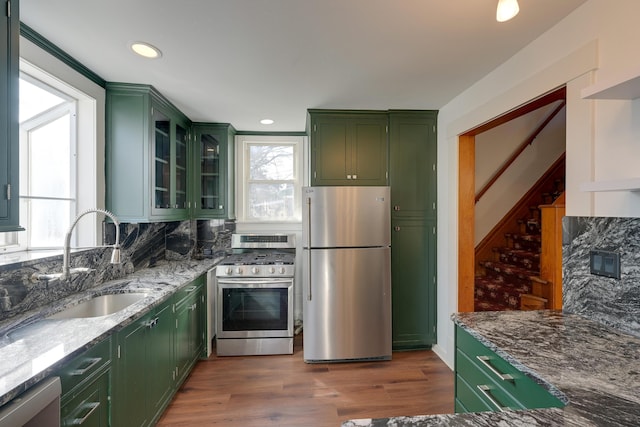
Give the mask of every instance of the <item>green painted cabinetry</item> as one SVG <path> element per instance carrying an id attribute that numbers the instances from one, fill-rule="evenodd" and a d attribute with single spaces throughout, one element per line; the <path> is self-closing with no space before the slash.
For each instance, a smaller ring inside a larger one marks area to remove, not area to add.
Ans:
<path id="1" fill-rule="evenodd" d="M 94 427 L 109 427 L 110 401 L 111 360 L 111 337 L 107 339 L 89 349 L 66 364 L 55 374 L 61 378 L 62 391 L 60 417 L 61 415 L 61 426 L 69 426 L 78 425 Z"/>
<path id="2" fill-rule="evenodd" d="M 388 177 L 388 117 L 385 111 L 368 111 L 308 110 L 308 131 L 310 135 L 311 157 L 311 186 L 334 186 L 361 185 L 374 186 L 387 185 Z"/>
<path id="3" fill-rule="evenodd" d="M 203 351 L 205 340 L 204 322 L 203 321 L 206 312 L 205 299 L 205 277 L 203 276 L 181 291 L 176 296 L 176 326 L 177 330 L 175 346 L 176 362 L 176 378 L 179 383 L 185 380 L 188 374 Z"/>
<path id="4" fill-rule="evenodd" d="M 113 212 L 124 222 L 180 220 L 189 218 L 189 175 L 189 136 L 191 121 L 151 86 L 122 83 L 108 83 L 106 89 L 106 207 Z"/>
<path id="5" fill-rule="evenodd" d="M 0 61 L 0 232 L 21 230 L 19 223 L 19 169 L 18 97 L 19 79 L 18 65 L 19 57 L 19 0 L 13 0 L 5 6 L 10 14 L 0 21 L 0 49 L 2 61 Z"/>
<path id="6" fill-rule="evenodd" d="M 192 128 L 194 137 L 193 152 L 193 190 L 192 217 L 199 219 L 218 218 L 234 218 L 234 182 L 233 177 L 234 145 L 235 129 L 229 124 L 194 123 Z"/>
<path id="7" fill-rule="evenodd" d="M 203 352 L 205 340 L 206 308 L 206 276 L 202 276 L 180 289 L 166 301 L 144 316 L 118 332 L 115 339 L 112 411 L 112 425 L 141 426 L 155 425 L 173 396 Z"/>
<path id="8" fill-rule="evenodd" d="M 390 168 L 389 183 L 391 187 L 392 267 L 392 343 L 394 350 L 428 348 L 436 342 L 436 205 L 437 177 L 436 173 L 437 151 L 436 129 L 437 111 L 418 111 L 390 110 L 389 115 L 389 146 Z"/>
<path id="9" fill-rule="evenodd" d="M 459 413 L 463 412 L 496 411 L 556 407 L 563 407 L 564 403 L 545 389 L 481 343 L 462 328 L 457 325 L 455 331 L 456 343 L 455 366 L 455 411 Z"/>

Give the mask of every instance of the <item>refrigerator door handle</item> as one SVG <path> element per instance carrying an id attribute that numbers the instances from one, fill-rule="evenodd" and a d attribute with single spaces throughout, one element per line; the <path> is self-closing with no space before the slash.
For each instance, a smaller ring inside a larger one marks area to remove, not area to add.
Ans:
<path id="1" fill-rule="evenodd" d="M 307 251 L 307 264 L 308 278 L 307 276 L 308 284 L 308 291 L 307 300 L 310 301 L 312 300 L 312 287 L 311 280 L 312 276 L 311 269 L 311 198 L 307 196 L 306 200 L 307 210 L 307 225 L 306 229 L 307 237 L 306 241 L 308 246 Z"/>

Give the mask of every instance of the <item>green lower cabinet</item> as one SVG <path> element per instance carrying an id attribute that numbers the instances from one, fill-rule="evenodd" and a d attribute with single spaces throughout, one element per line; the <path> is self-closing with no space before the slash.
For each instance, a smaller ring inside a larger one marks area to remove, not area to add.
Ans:
<path id="1" fill-rule="evenodd" d="M 405 220 L 392 220 L 392 345 L 394 350 L 403 350 L 429 348 L 435 343 L 436 335 L 436 305 L 435 256 L 436 246 L 435 221 Z"/>
<path id="2" fill-rule="evenodd" d="M 137 321 L 121 330 L 117 335 L 114 353 L 114 371 L 111 425 L 133 427 L 154 425 L 158 421 L 167 405 L 202 353 L 202 347 L 204 340 L 200 338 L 204 333 L 200 326 L 206 322 L 206 312 L 204 302 L 205 275 L 197 279 L 178 290 L 171 298 Z"/>
<path id="3" fill-rule="evenodd" d="M 557 407 L 565 406 L 563 402 L 485 346 L 467 332 L 456 325 L 456 344 L 455 367 L 456 378 L 455 387 L 455 410 L 459 413 L 464 412 L 497 411 Z"/>

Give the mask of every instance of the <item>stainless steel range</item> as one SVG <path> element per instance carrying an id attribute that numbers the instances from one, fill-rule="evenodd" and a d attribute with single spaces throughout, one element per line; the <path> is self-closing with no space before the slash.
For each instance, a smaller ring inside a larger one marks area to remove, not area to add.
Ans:
<path id="1" fill-rule="evenodd" d="M 233 254 L 225 258 L 216 268 L 217 307 L 216 314 L 216 351 L 219 356 L 284 354 L 293 354 L 293 292 L 295 269 L 295 235 L 287 234 L 233 234 L 232 239 Z"/>

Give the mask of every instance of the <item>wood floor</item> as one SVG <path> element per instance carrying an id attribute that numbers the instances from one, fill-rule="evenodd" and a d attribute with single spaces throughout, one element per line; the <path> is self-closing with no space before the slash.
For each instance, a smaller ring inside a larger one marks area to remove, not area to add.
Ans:
<path id="1" fill-rule="evenodd" d="M 280 426 L 339 427 L 342 421 L 349 419 L 428 414 L 453 413 L 453 373 L 432 351 L 393 352 L 392 361 L 343 363 L 304 364 L 300 339 L 296 337 L 293 355 L 238 357 L 216 357 L 214 353 L 209 359 L 198 362 L 190 376 L 178 392 L 159 422 L 157 426 L 192 426 L 259 427 Z"/>

